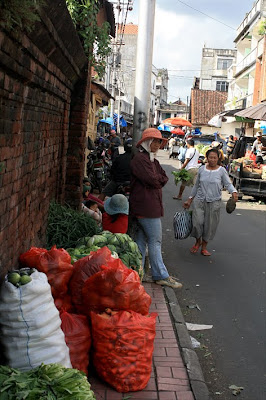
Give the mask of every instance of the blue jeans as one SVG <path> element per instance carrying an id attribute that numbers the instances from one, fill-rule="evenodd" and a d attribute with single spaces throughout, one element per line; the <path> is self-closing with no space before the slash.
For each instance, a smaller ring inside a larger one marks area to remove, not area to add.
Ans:
<path id="1" fill-rule="evenodd" d="M 138 218 L 139 227 L 137 233 L 136 242 L 142 255 L 143 267 L 144 267 L 146 251 L 146 243 L 148 246 L 148 250 L 153 280 L 160 280 L 169 277 L 169 275 L 165 265 L 164 265 L 161 252 L 162 234 L 161 218 Z"/>

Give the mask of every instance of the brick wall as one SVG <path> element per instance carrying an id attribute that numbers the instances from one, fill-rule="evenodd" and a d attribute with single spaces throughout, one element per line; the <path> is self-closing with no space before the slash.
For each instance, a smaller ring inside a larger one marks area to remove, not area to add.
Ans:
<path id="1" fill-rule="evenodd" d="M 1 165 L 0 182 L 0 276 L 17 265 L 19 254 L 33 245 L 38 246 L 45 244 L 45 234 L 49 203 L 53 198 L 61 202 L 67 200 L 78 208 L 81 197 L 80 189 L 84 168 L 84 149 L 89 90 L 89 80 L 87 60 L 64 2 L 57 0 L 46 0 L 47 8 L 40 10 L 41 20 L 30 35 L 0 31 L 0 161 Z"/>

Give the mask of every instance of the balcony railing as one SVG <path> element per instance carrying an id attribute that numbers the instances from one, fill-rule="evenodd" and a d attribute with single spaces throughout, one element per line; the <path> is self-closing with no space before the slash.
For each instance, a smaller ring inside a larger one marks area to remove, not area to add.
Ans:
<path id="1" fill-rule="evenodd" d="M 253 64 L 256 60 L 257 52 L 257 48 L 254 48 L 241 62 L 237 64 L 236 69 L 236 74 L 240 73 L 243 70 Z"/>
<path id="2" fill-rule="evenodd" d="M 254 5 L 250 12 L 245 17 L 240 25 L 237 30 L 237 35 L 241 35 L 240 34 L 244 29 L 250 22 L 257 12 L 261 10 L 263 2 L 263 0 L 258 0 Z"/>

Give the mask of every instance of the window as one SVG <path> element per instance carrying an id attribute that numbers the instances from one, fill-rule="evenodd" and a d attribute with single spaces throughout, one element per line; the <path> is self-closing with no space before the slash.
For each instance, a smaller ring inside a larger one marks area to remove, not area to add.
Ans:
<path id="1" fill-rule="evenodd" d="M 229 83 L 225 81 L 217 81 L 216 84 L 216 90 L 218 91 L 227 92 L 228 90 Z"/>
<path id="2" fill-rule="evenodd" d="M 233 60 L 231 59 L 224 59 L 218 58 L 217 65 L 217 69 L 220 70 L 227 70 L 232 64 Z"/>

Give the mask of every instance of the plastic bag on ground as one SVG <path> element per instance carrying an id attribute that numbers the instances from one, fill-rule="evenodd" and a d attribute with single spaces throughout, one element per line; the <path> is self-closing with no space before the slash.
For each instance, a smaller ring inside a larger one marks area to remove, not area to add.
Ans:
<path id="1" fill-rule="evenodd" d="M 120 311 L 109 318 L 92 312 L 91 316 L 93 347 L 93 364 L 99 376 L 113 387 L 119 392 L 139 391 L 145 388 L 150 378 L 152 367 L 152 357 L 154 345 L 156 318 L 157 314 L 153 313 L 149 316 L 144 316 L 134 312 Z"/>
<path id="2" fill-rule="evenodd" d="M 189 236 L 192 230 L 192 218 L 190 212 L 186 210 L 183 210 L 179 212 L 176 212 L 174 216 L 173 223 L 175 238 L 180 240 L 185 239 Z"/>
<path id="3" fill-rule="evenodd" d="M 144 315 L 148 315 L 151 302 L 151 297 L 146 292 L 141 283 L 138 273 L 135 271 L 127 268 L 120 259 L 112 259 L 107 266 L 101 266 L 101 272 L 96 273 L 86 281 L 83 290 L 82 290 L 83 302 L 82 310 L 85 315 L 90 315 L 90 311 L 103 312 L 107 307 L 115 310 L 131 310 Z"/>
<path id="4" fill-rule="evenodd" d="M 65 342 L 64 332 L 61 329 L 61 322 L 58 311 L 55 306 L 51 293 L 51 288 L 48 282 L 45 274 L 36 271 L 31 274 L 32 281 L 20 287 L 15 287 L 12 283 L 8 282 L 6 277 L 0 289 L 0 330 L 1 340 L 8 363 L 10 367 L 17 368 L 23 371 L 29 370 L 42 364 L 58 363 L 65 367 L 71 368 L 71 364 L 69 356 L 69 350 Z"/>
<path id="5" fill-rule="evenodd" d="M 103 247 L 103 248 L 91 253 L 87 256 L 77 261 L 73 265 L 73 274 L 69 284 L 70 291 L 71 293 L 72 301 L 78 311 L 81 311 L 82 301 L 82 290 L 84 286 L 86 280 L 96 273 L 101 271 L 101 265 L 107 265 L 112 260 L 111 251 L 107 247 Z"/>
<path id="6" fill-rule="evenodd" d="M 47 253 L 47 250 L 43 248 L 31 247 L 28 251 L 20 255 L 19 260 L 23 267 L 35 268 L 39 261 L 40 256 L 44 253 Z"/>
<path id="7" fill-rule="evenodd" d="M 70 358 L 73 369 L 74 368 L 84 372 L 86 374 L 88 374 L 89 357 L 89 353 L 91 345 L 91 335 L 87 317 L 82 315 L 72 314 L 65 311 L 60 313 L 60 317 L 62 322 L 61 327 L 65 335 L 65 340 L 70 352 Z"/>
<path id="8" fill-rule="evenodd" d="M 48 251 L 40 255 L 39 261 L 35 267 L 38 271 L 46 273 L 50 285 L 51 285 L 52 294 L 55 299 L 64 297 L 67 293 L 68 289 L 68 284 L 73 272 L 73 267 L 71 263 L 71 258 L 67 251 L 63 249 L 58 249 L 54 246 Z"/>

